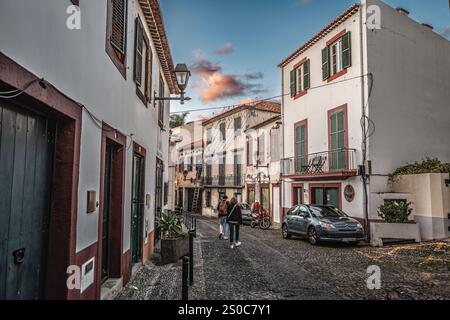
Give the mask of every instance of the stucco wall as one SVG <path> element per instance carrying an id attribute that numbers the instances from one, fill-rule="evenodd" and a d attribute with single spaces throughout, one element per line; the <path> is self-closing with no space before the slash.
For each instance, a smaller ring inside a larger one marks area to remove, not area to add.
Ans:
<path id="1" fill-rule="evenodd" d="M 88 1 L 81 1 L 81 30 L 67 30 L 66 25 L 66 10 L 71 1 L 50 0 L 32 1 L 24 0 L 0 1 L 0 51 L 40 77 L 43 77 L 71 98 L 83 104 L 100 119 L 125 134 L 133 134 L 133 140 L 147 149 L 145 192 L 151 194 L 151 206 L 145 209 L 145 219 L 149 219 L 151 229 L 153 230 L 155 170 L 158 145 L 156 141 L 160 140 L 160 154 L 166 165 L 164 176 L 167 182 L 167 158 L 168 130 L 162 133 L 157 125 L 157 109 L 150 105 L 146 108 L 136 95 L 134 83 L 132 79 L 134 43 L 134 21 L 138 13 L 142 14 L 135 0 L 129 2 L 127 38 L 127 80 L 124 79 L 105 52 L 106 24 L 107 7 L 106 0 Z M 79 186 L 78 193 L 77 242 L 77 252 L 98 241 L 98 211 L 88 216 L 85 212 L 86 190 L 96 190 L 99 195 L 101 131 L 84 111 L 82 127 Z M 132 153 L 131 139 L 128 139 L 126 156 L 124 210 L 124 252 L 130 248 L 130 228 Z M 157 91 L 160 66 L 156 54 L 153 54 L 153 86 Z M 168 125 L 169 106 L 167 103 L 164 122 Z"/>
<path id="2" fill-rule="evenodd" d="M 369 104 L 369 114 L 375 125 L 375 133 L 370 139 L 369 157 L 372 161 L 373 173 L 380 174 L 390 173 L 396 168 L 409 162 L 418 161 L 426 157 L 438 157 L 444 161 L 450 161 L 450 149 L 447 141 L 450 134 L 450 42 L 438 34 L 378 0 L 367 0 L 368 5 L 377 4 L 381 10 L 381 30 L 367 31 L 367 57 L 368 71 L 374 74 L 373 92 Z"/>

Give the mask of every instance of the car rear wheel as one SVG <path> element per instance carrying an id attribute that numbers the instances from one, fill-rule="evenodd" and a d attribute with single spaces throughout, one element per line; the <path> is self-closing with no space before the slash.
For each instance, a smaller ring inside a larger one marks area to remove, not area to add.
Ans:
<path id="1" fill-rule="evenodd" d="M 317 245 L 318 243 L 318 237 L 316 229 L 314 227 L 310 227 L 308 231 L 308 239 L 311 245 Z"/>
<path id="2" fill-rule="evenodd" d="M 288 231 L 287 225 L 285 224 L 283 224 L 282 229 L 282 234 L 284 239 L 289 239 L 291 238 L 291 234 Z"/>

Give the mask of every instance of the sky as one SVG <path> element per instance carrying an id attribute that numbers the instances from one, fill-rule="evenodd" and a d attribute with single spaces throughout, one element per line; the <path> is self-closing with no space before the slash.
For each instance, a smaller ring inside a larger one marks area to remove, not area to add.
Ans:
<path id="1" fill-rule="evenodd" d="M 186 94 L 193 99 L 182 105 L 176 102 L 171 104 L 171 112 L 190 111 L 189 120 L 197 120 L 203 117 L 208 117 L 223 110 L 193 112 L 193 110 L 231 106 L 256 99 L 263 99 L 280 95 L 281 91 L 281 77 L 278 64 L 340 14 L 358 0 L 160 0 L 161 7 L 174 63 L 186 63 L 193 73 Z M 430 23 L 435 27 L 435 32 L 442 34 L 450 40 L 450 0 L 383 0 L 393 7 L 403 7 L 411 12 L 410 17 L 416 21 Z"/>

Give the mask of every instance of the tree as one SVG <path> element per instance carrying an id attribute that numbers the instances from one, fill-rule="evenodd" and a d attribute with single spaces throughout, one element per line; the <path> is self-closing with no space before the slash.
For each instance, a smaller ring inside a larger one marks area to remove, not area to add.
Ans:
<path id="1" fill-rule="evenodd" d="M 170 128 L 172 129 L 181 126 L 185 125 L 186 121 L 186 119 L 189 113 L 187 112 L 186 112 L 182 114 L 174 114 L 170 115 Z"/>

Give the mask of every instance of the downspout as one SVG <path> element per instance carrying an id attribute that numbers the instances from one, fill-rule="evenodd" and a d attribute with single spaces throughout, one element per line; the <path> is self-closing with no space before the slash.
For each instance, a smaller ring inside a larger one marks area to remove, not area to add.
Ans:
<path id="1" fill-rule="evenodd" d="M 366 131 L 366 120 L 365 116 L 367 111 L 365 105 L 365 89 L 366 81 L 365 83 L 364 52 L 364 47 L 363 24 L 364 12 L 363 7 L 367 5 L 367 2 L 363 2 L 360 7 L 360 50 L 361 78 L 361 87 L 362 115 L 363 119 L 362 124 L 362 165 L 364 168 L 366 163 L 367 157 L 367 138 L 365 133 Z M 369 233 L 370 229 L 369 218 L 369 210 L 368 205 L 369 201 L 368 190 L 368 185 L 367 187 L 368 179 L 367 174 L 364 169 L 361 177 L 363 182 L 364 198 L 363 202 L 366 236 L 367 240 L 370 241 Z"/>
<path id="2" fill-rule="evenodd" d="M 285 194 L 285 181 L 283 177 L 283 171 L 285 155 L 285 147 L 284 149 L 285 143 L 285 128 L 284 107 L 285 103 L 284 90 L 284 66 L 281 66 L 281 100 L 282 98 L 281 106 L 282 138 L 282 153 L 279 170 L 280 170 L 280 180 L 281 186 L 280 190 L 281 194 L 280 196 L 282 200 L 280 211 L 281 218 L 280 216 L 281 225 L 282 223 L 283 225 L 284 217 Z"/>

